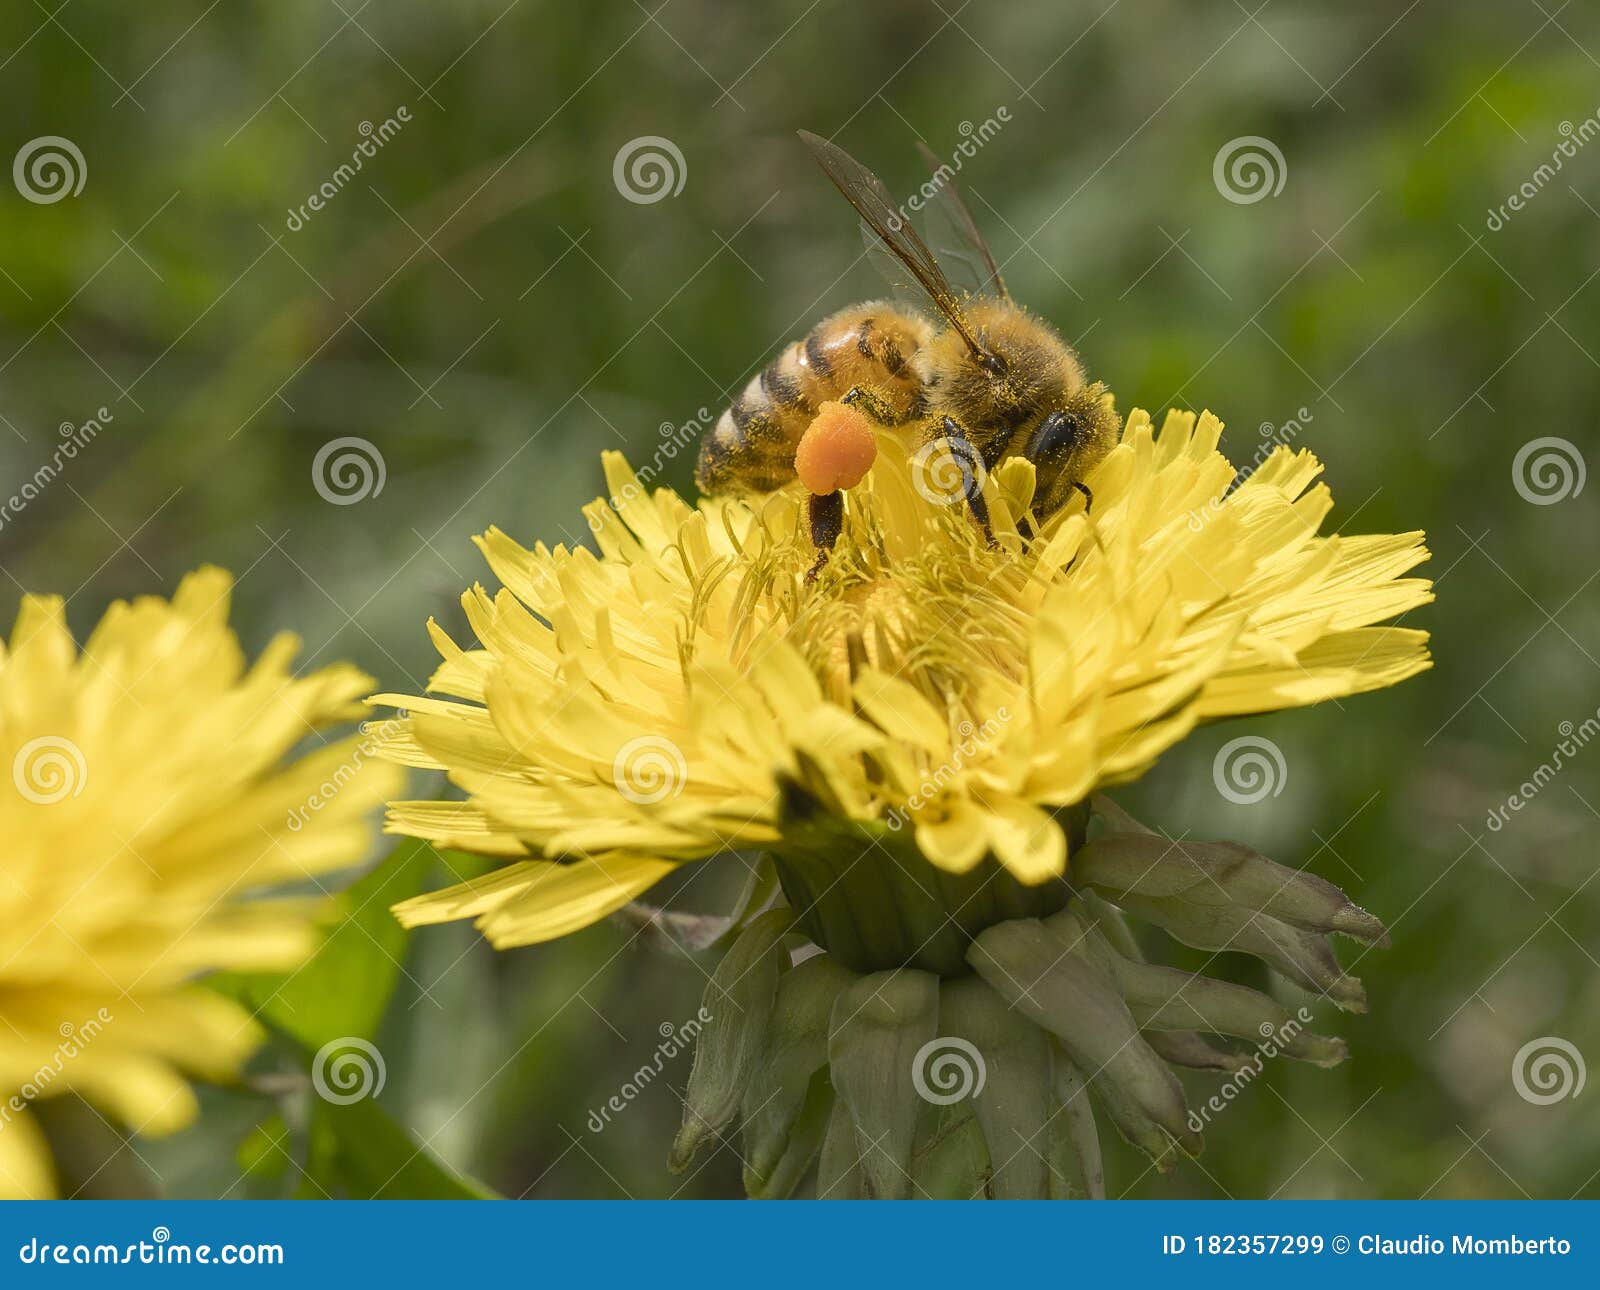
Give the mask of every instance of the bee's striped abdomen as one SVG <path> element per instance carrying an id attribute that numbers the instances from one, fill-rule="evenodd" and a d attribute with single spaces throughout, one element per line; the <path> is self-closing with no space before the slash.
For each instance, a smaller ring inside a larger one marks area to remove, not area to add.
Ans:
<path id="1" fill-rule="evenodd" d="M 794 479 L 794 452 L 822 402 L 839 399 L 854 386 L 868 387 L 903 417 L 913 414 L 921 405 L 921 386 L 910 360 L 933 329 L 924 318 L 885 302 L 853 306 L 827 318 L 802 340 L 787 345 L 777 359 L 751 380 L 702 441 L 696 475 L 699 487 L 706 493 L 775 491 Z"/>

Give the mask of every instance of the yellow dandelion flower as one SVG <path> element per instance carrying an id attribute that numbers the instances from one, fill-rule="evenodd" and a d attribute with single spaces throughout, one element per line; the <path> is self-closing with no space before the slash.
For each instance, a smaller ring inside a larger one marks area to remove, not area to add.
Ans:
<path id="1" fill-rule="evenodd" d="M 515 861 L 486 877 L 408 902 L 397 911 L 408 925 L 471 917 L 498 946 L 560 937 L 619 909 L 682 864 L 739 848 L 773 852 L 790 895 L 827 888 L 867 843 L 903 842 L 955 885 L 998 864 L 1026 889 L 1067 872 L 1073 807 L 1099 788 L 1134 779 L 1201 721 L 1309 704 L 1390 685 L 1429 667 L 1425 631 L 1377 625 L 1432 599 L 1428 581 L 1403 576 L 1427 556 L 1421 535 L 1319 536 L 1332 502 L 1312 453 L 1280 446 L 1243 480 L 1217 448 L 1221 425 L 1212 415 L 1170 414 L 1159 432 L 1135 410 L 1117 446 L 1090 478 L 1092 508 L 1079 498 L 1031 531 L 1032 464 L 1008 458 L 986 484 L 998 541 L 990 548 L 940 477 L 952 465 L 890 441 L 848 504 L 845 532 L 825 573 L 812 585 L 804 577 L 814 558 L 795 495 L 688 504 L 666 489 L 649 494 L 615 453 L 604 460 L 611 497 L 585 509 L 600 550 L 523 547 L 497 529 L 477 541 L 503 589 L 474 588 L 462 600 L 481 647 L 466 650 L 429 624 L 443 659 L 425 697 L 379 696 L 409 712 L 385 751 L 405 764 L 446 770 L 466 801 L 395 803 L 391 829 Z M 964 953 L 960 931 L 904 959 L 934 966 Z M 835 949 L 862 969 L 894 965 L 899 950 Z"/>
<path id="2" fill-rule="evenodd" d="M 1152 923 L 1195 949 L 1252 953 L 1288 981 L 1344 1010 L 1365 1008 L 1365 991 L 1332 952 L 1331 933 L 1381 945 L 1384 926 L 1330 884 L 1230 843 L 1177 842 L 1141 827 L 1097 790 L 1133 779 L 1202 721 L 1308 704 L 1392 684 L 1429 666 L 1425 632 L 1380 624 L 1431 599 L 1430 584 L 1405 574 L 1427 556 L 1420 535 L 1320 536 L 1331 502 L 1312 454 L 1280 446 L 1243 480 L 1220 452 L 1215 417 L 1170 414 L 1160 432 L 1139 411 L 1087 481 L 1092 497 L 1034 516 L 1034 466 L 1008 458 L 984 484 L 995 542 L 967 514 L 959 462 L 884 431 L 869 476 L 848 494 L 842 535 L 819 573 L 796 495 L 688 504 L 668 491 L 648 492 L 615 454 L 604 459 L 611 496 L 586 510 L 599 550 L 523 548 L 495 529 L 478 543 L 504 588 L 463 597 L 480 648 L 466 650 L 432 627 L 443 660 L 426 697 L 380 696 L 410 713 L 381 746 L 400 763 L 447 770 L 465 800 L 394 804 L 390 828 L 511 861 L 484 877 L 397 906 L 407 925 L 470 917 L 500 947 L 559 937 L 616 911 L 690 949 L 727 945 L 706 992 L 673 1167 L 740 1120 L 747 1192 L 783 1198 L 814 1173 L 819 1197 L 1094 1197 L 1106 1192 L 1094 1108 L 1163 1168 L 1200 1149 L 1205 1122 L 1188 1108 L 1173 1066 L 1239 1071 L 1265 1051 L 1328 1066 L 1346 1051 L 1265 993 L 1146 962 L 1126 917 Z M 722 921 L 657 910 L 634 899 L 677 868 L 727 851 L 762 853 L 739 911 Z"/>
<path id="3" fill-rule="evenodd" d="M 297 679 L 288 672 L 299 641 L 282 634 L 250 665 L 228 623 L 232 578 L 206 567 L 185 578 L 170 602 L 151 597 L 112 604 L 80 652 L 68 630 L 60 597 L 25 596 L 8 648 L 0 642 L 0 809 L 0 1118 L 0 1197 L 45 1195 L 55 1186 L 48 1148 L 27 1107 L 37 1099 L 73 1090 L 136 1131 L 158 1135 L 192 1120 L 197 1103 L 185 1075 L 221 1080 L 232 1076 L 262 1036 L 243 1008 L 194 983 L 208 969 L 265 970 L 293 967 L 316 945 L 315 904 L 304 898 L 258 898 L 271 890 L 357 863 L 372 841 L 366 812 L 399 788 L 401 774 L 351 738 L 287 762 L 285 757 L 310 732 L 362 715 L 370 677 L 342 663 Z"/>

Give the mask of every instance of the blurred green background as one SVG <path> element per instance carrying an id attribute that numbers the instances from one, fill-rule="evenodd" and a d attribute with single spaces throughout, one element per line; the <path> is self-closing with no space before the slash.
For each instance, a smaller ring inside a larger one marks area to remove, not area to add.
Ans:
<path id="1" fill-rule="evenodd" d="M 1599 747 L 1582 752 L 1497 832 L 1486 820 L 1600 704 L 1600 487 L 1528 501 L 1514 465 L 1530 440 L 1558 436 L 1569 468 L 1600 464 L 1600 137 L 1600 14 L 1591 6 L 1497 0 L 1207 5 L 1141 0 L 983 5 L 931 0 L 551 4 L 540 0 L 47 3 L 0 14 L 1 153 L 61 135 L 83 155 L 82 192 L 43 204 L 0 186 L 0 494 L 16 490 L 54 453 L 63 423 L 106 422 L 90 446 L 0 527 L 5 593 L 60 591 L 80 632 L 117 596 L 164 590 L 201 560 L 238 573 L 235 618 L 253 649 L 282 625 L 304 633 L 308 663 L 349 656 L 396 690 L 423 685 L 434 658 L 422 625 L 431 612 L 465 640 L 455 597 L 485 572 L 468 538 L 495 523 L 527 542 L 576 540 L 604 447 L 649 461 L 667 427 L 719 409 L 748 377 L 825 312 L 878 291 L 850 215 L 793 138 L 800 126 L 833 136 L 905 194 L 919 181 L 918 137 L 945 155 L 1004 108 L 1003 125 L 964 166 L 961 179 L 1019 297 L 1058 323 L 1127 407 L 1210 407 L 1231 424 L 1223 445 L 1240 462 L 1290 420 L 1326 463 L 1338 527 L 1428 531 L 1439 601 L 1410 620 L 1434 632 L 1435 670 L 1395 691 L 1251 723 L 1283 749 L 1290 772 L 1279 796 L 1235 806 L 1213 787 L 1211 757 L 1241 726 L 1202 732 L 1122 798 L 1143 819 L 1192 836 L 1236 837 L 1341 884 L 1394 929 L 1394 948 L 1359 956 L 1373 1011 L 1318 1023 L 1349 1037 L 1354 1059 L 1333 1072 L 1276 1063 L 1209 1130 L 1207 1155 L 1164 1182 L 1116 1144 L 1110 1190 L 1137 1196 L 1600 1196 L 1600 1123 L 1587 1097 L 1534 1106 L 1512 1090 L 1513 1057 L 1530 1040 L 1553 1035 L 1600 1059 Z M 512 1196 L 737 1195 L 733 1152 L 680 1179 L 664 1169 L 687 1058 L 596 1134 L 585 1121 L 698 1005 L 702 973 L 606 925 L 557 944 L 495 956 L 460 926 L 415 936 L 378 1040 L 390 1072 L 383 1105 L 447 1161 Z M 295 1171 L 244 1173 L 236 1148 L 273 1108 L 271 1053 L 252 1092 L 214 1092 L 193 1131 L 124 1151 L 89 1193 L 279 1194 Z M 384 487 L 354 505 L 329 505 L 312 484 L 316 453 L 343 435 L 369 439 L 383 457 Z M 612 177 L 617 152 L 639 136 L 664 136 L 682 153 L 682 191 L 652 202 L 627 201 Z M 1272 141 L 1281 191 L 1236 202 L 1213 179 L 1218 152 L 1245 135 Z M 397 126 L 320 210 L 295 213 L 386 120 Z M 707 908 L 727 899 L 734 875 L 708 870 L 684 898 Z M 1489 217 L 1527 182 L 1525 209 Z M 663 479 L 688 487 L 689 453 Z"/>

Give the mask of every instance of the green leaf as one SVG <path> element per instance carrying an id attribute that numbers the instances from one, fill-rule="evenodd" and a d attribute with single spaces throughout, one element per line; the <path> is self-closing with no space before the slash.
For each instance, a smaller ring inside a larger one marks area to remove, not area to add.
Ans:
<path id="1" fill-rule="evenodd" d="M 313 1051 L 334 1040 L 347 1037 L 373 1038 L 401 974 L 409 934 L 391 915 L 390 906 L 422 891 L 438 858 L 431 844 L 410 840 L 396 847 L 384 861 L 333 899 L 330 920 L 333 925 L 315 955 L 299 969 L 286 973 L 218 974 L 207 983 L 240 1002 L 272 1029 L 287 1034 Z"/>
<path id="2" fill-rule="evenodd" d="M 309 1175 L 326 1193 L 360 1199 L 493 1199 L 495 1194 L 478 1181 L 454 1174 L 370 1097 L 344 1105 L 318 1100 L 314 1108 Z"/>
<path id="3" fill-rule="evenodd" d="M 259 1123 L 238 1146 L 237 1159 L 240 1169 L 246 1174 L 260 1178 L 274 1178 L 283 1176 L 292 1161 L 291 1132 L 282 1115 L 274 1115 Z"/>
<path id="4" fill-rule="evenodd" d="M 226 974 L 212 978 L 208 984 L 248 1007 L 312 1075 L 303 1169 L 297 1172 L 296 1197 L 346 1196 L 356 1198 L 477 1199 L 493 1195 L 478 1182 L 458 1177 L 424 1147 L 376 1100 L 384 1081 L 382 1055 L 371 1045 L 402 976 L 410 933 L 393 918 L 389 907 L 424 890 L 439 859 L 427 842 L 409 841 L 331 901 L 330 928 L 319 950 L 298 970 L 286 973 Z M 240 1163 L 248 1171 L 262 1171 L 294 1154 L 288 1143 L 290 1134 L 282 1116 L 271 1116 L 240 1147 Z M 349 1052 L 370 1063 L 365 1075 L 351 1067 L 349 1077 L 376 1083 L 361 1089 L 340 1079 L 339 1054 Z M 363 1042 L 371 1055 L 362 1057 Z"/>

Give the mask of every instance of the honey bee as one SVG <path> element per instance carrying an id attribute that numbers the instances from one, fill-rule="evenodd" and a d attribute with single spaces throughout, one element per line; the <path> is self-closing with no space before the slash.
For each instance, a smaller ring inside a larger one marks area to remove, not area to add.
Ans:
<path id="1" fill-rule="evenodd" d="M 925 147 L 921 151 L 935 172 L 934 203 L 956 244 L 940 261 L 898 208 L 878 177 L 838 146 L 804 130 L 799 137 L 861 218 L 869 252 L 896 290 L 915 290 L 933 314 L 882 302 L 852 307 L 830 317 L 752 380 L 702 443 L 697 478 L 703 492 L 771 491 L 799 478 L 809 492 L 810 529 L 818 554 L 811 578 L 823 567 L 843 524 L 843 492 L 864 477 L 876 448 L 867 418 L 886 426 L 912 426 L 927 445 L 941 441 L 961 470 L 965 502 L 989 542 L 994 540 L 981 482 L 1007 456 L 1022 456 L 1036 465 L 1037 481 L 1032 509 L 1036 517 L 1051 513 L 1077 492 L 1093 503 L 1083 478 L 1115 444 L 1121 424 L 1105 385 L 1090 381 L 1076 352 L 1050 325 L 1013 302 L 991 252 L 947 171 Z M 944 264 L 961 265 L 969 286 L 958 296 Z"/>

